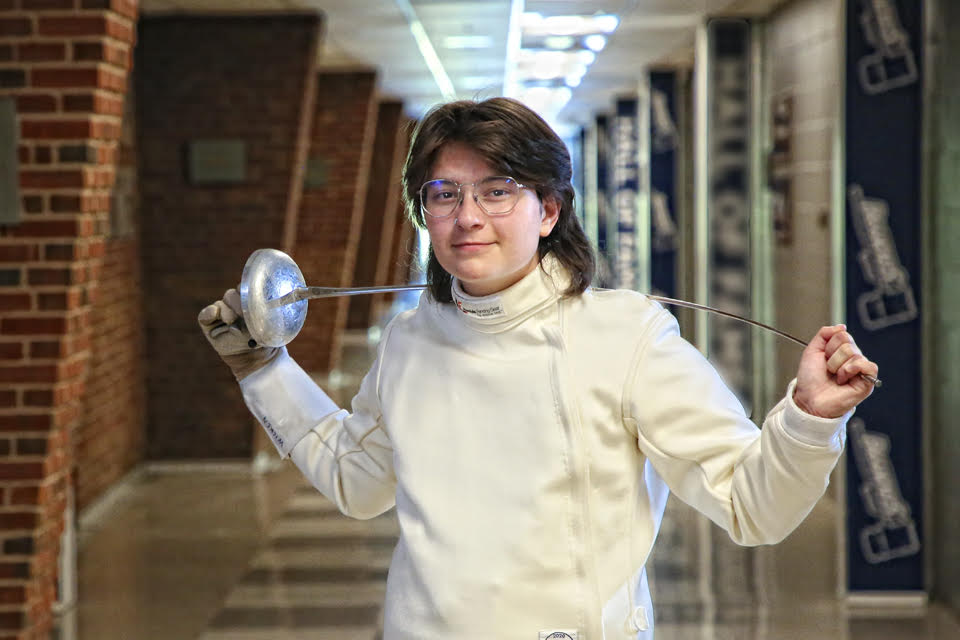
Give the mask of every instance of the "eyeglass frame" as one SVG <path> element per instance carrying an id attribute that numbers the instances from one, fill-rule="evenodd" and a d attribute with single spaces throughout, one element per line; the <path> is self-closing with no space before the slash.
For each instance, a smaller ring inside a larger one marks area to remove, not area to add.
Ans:
<path id="1" fill-rule="evenodd" d="M 421 211 L 427 216 L 434 219 L 441 220 L 450 218 L 463 203 L 464 195 L 463 187 L 473 187 L 473 200 L 487 216 L 506 216 L 514 211 L 520 200 L 519 192 L 516 201 L 506 212 L 492 213 L 481 203 L 476 191 L 476 184 L 489 180 L 498 178 L 509 180 L 516 184 L 521 189 L 536 189 L 531 186 L 523 184 L 511 176 L 501 175 L 490 175 L 472 183 L 461 183 L 445 178 L 439 178 L 424 182 L 418 190 Z M 423 190 L 429 183 L 446 182 L 457 185 L 457 203 L 448 214 L 439 216 L 429 212 L 424 203 Z"/>

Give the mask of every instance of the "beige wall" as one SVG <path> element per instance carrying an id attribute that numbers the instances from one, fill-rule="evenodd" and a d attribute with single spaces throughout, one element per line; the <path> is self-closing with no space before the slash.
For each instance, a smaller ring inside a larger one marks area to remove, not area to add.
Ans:
<path id="1" fill-rule="evenodd" d="M 842 69 L 842 50 L 839 0 L 798 0 L 781 8 L 769 18 L 765 38 L 766 62 L 769 81 L 763 103 L 769 111 L 773 100 L 789 95 L 793 100 L 790 173 L 792 182 L 789 204 L 792 222 L 792 238 L 786 243 L 777 243 L 773 249 L 775 326 L 802 338 L 810 338 L 820 325 L 830 323 L 831 285 L 831 268 L 830 250 L 832 141 L 839 119 L 839 97 Z M 795 374 L 801 350 L 798 346 L 779 339 L 775 344 L 777 378 L 773 387 L 778 393 Z"/>
<path id="2" fill-rule="evenodd" d="M 960 484 L 960 419 L 960 396 L 956 391 L 960 385 L 960 272 L 960 166 L 960 69 L 955 62 L 960 49 L 960 4 L 953 0 L 933 0 L 927 4 L 926 77 L 927 124 L 924 148 L 925 204 L 923 256 L 924 261 L 922 313 L 924 330 L 925 428 L 928 434 L 929 501 L 928 536 L 932 539 L 930 565 L 934 599 L 947 603 L 956 612 L 960 612 L 960 547 L 957 543 L 957 524 L 960 520 L 960 504 L 956 492 Z"/>

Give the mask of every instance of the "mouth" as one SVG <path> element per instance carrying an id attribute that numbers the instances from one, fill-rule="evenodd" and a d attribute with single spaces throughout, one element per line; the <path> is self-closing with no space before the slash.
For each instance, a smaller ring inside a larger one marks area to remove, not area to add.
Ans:
<path id="1" fill-rule="evenodd" d="M 472 241 L 470 242 L 466 242 L 454 243 L 452 246 L 456 249 L 475 249 L 490 246 L 495 243 L 491 242 L 476 242 Z"/>

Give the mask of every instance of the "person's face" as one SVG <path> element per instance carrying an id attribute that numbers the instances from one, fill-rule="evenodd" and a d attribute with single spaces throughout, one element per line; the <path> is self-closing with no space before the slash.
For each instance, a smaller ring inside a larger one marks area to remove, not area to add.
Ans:
<path id="1" fill-rule="evenodd" d="M 473 296 L 486 296 L 511 286 L 535 269 L 539 261 L 538 250 L 539 238 L 548 236 L 556 223 L 560 208 L 554 199 L 548 198 L 541 202 L 533 188 L 521 189 L 519 202 L 509 214 L 497 216 L 487 215 L 473 198 L 473 187 L 465 186 L 461 203 L 449 217 L 439 219 L 423 214 L 436 259 L 444 269 L 459 280 L 465 292 Z M 468 185 L 497 174 L 478 153 L 461 143 L 450 143 L 441 148 L 427 180 L 445 179 Z"/>

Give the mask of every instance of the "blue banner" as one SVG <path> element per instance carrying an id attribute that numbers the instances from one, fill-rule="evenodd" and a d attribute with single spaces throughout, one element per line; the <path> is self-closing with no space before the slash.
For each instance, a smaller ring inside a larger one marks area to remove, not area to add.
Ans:
<path id="1" fill-rule="evenodd" d="M 920 591 L 924 589 L 923 554 L 923 470 L 921 428 L 921 336 L 920 309 L 921 241 L 922 2 L 915 0 L 848 0 L 846 20 L 846 322 L 862 350 L 879 364 L 884 386 L 860 406 L 849 426 L 849 454 L 847 458 L 847 543 L 848 587 L 851 592 Z"/>
<path id="2" fill-rule="evenodd" d="M 710 19 L 707 26 L 710 57 L 708 77 L 710 111 L 708 118 L 708 172 L 709 304 L 738 315 L 751 316 L 750 223 L 750 110 L 751 101 L 750 54 L 751 26 L 745 19 Z M 725 317 L 710 317 L 708 356 L 750 413 L 752 405 L 752 331 L 746 324 Z"/>
<path id="3" fill-rule="evenodd" d="M 650 107 L 650 159 L 651 293 L 676 297 L 676 259 L 679 240 L 676 217 L 676 161 L 679 136 L 677 125 L 677 74 L 673 71 L 651 71 L 649 75 Z"/>
<path id="4" fill-rule="evenodd" d="M 597 246 L 599 266 L 599 287 L 612 287 L 612 269 L 610 251 L 608 240 L 609 214 L 609 186 L 610 180 L 609 173 L 609 160 L 611 156 L 609 136 L 609 121 L 607 116 L 599 114 L 596 118 L 596 147 L 597 231 Z"/>
<path id="5" fill-rule="evenodd" d="M 617 288 L 636 289 L 638 285 L 637 216 L 639 180 L 638 100 L 634 98 L 621 98 L 616 101 L 616 112 L 613 130 L 613 188 L 614 194 L 613 207 L 617 222 L 616 246 L 614 253 L 614 271 Z"/>

